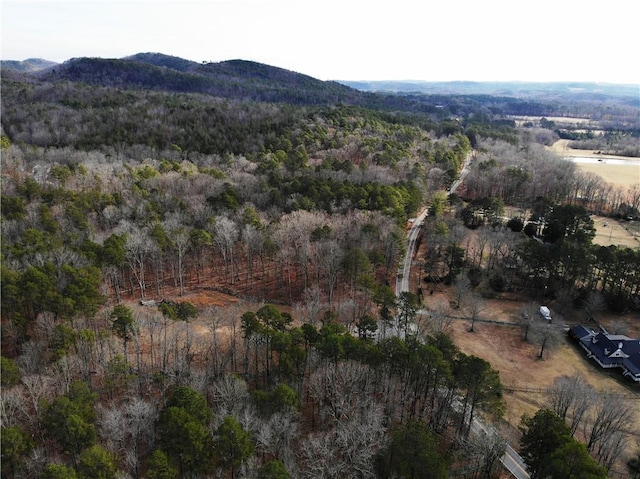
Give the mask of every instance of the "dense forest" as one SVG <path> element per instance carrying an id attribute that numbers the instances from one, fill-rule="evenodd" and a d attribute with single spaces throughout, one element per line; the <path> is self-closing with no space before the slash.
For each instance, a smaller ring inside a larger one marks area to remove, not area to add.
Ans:
<path id="1" fill-rule="evenodd" d="M 461 298 L 518 290 L 523 296 L 554 295 L 587 307 L 596 295 L 618 311 L 640 308 L 640 249 L 594 246 L 591 211 L 622 218 L 639 218 L 640 188 L 620 190 L 548 153 L 542 146 L 560 135 L 548 122 L 519 128 L 504 114 L 554 115 L 544 103 L 486 96 L 450 97 L 446 109 L 436 97 L 366 93 L 263 65 L 239 61 L 202 65 L 156 54 L 143 54 L 121 60 L 77 59 L 32 74 L 2 69 L 2 300 L 2 475 L 8 478 L 107 478 L 246 477 L 257 478 L 498 477 L 505 444 L 501 437 L 481 438 L 471 432 L 474 417 L 499 418 L 505 410 L 499 373 L 485 360 L 458 350 L 445 331 L 447 309 L 431 304 L 416 291 L 396 295 L 393 286 L 406 248 L 406 224 L 426 205 L 431 209 L 420 238 L 428 253 L 418 260 L 426 281 L 454 285 Z M 621 436 L 596 436 L 598 424 L 584 420 L 580 428 L 595 435 L 587 450 L 562 429 L 554 446 L 581 450 L 573 466 L 593 477 L 605 477 L 615 458 L 610 444 Z M 540 458 L 525 438 L 565 420 L 550 402 L 552 413 L 522 420 L 529 466 Z M 199 307 L 186 299 L 195 291 L 235 298 L 231 305 Z M 626 125 L 628 106 L 619 108 L 618 139 L 624 143 L 639 132 Z M 457 196 L 445 194 L 468 160 L 472 166 Z M 528 211 L 524 217 L 505 217 L 505 205 Z M 417 308 L 431 308 L 428 323 L 417 323 Z M 556 454 L 553 470 L 566 471 L 566 459 Z M 470 245 L 464 232 L 472 230 L 479 240 Z"/>

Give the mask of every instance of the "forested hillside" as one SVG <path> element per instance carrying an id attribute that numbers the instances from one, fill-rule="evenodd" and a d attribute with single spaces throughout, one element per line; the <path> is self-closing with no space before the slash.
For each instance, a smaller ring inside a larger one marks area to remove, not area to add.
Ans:
<path id="1" fill-rule="evenodd" d="M 336 477 L 493 477 L 505 444 L 497 437 L 488 442 L 471 435 L 471 420 L 480 413 L 499 418 L 504 409 L 499 373 L 483 359 L 460 352 L 438 324 L 414 325 L 421 298 L 411 292 L 396 297 L 393 287 L 404 251 L 406 223 L 427 204 L 432 210 L 421 240 L 429 244 L 425 279 L 451 283 L 469 269 L 476 280 L 484 275 L 495 290 L 509 283 L 534 294 L 542 285 L 583 298 L 595 290 L 627 308 L 638 308 L 638 250 L 594 248 L 587 209 L 598 208 L 610 214 L 637 214 L 640 195 L 609 190 L 576 174 L 573 165 L 546 154 L 539 145 L 554 133 L 537 129 L 519 130 L 500 111 L 463 100 L 444 109 L 424 99 L 368 94 L 271 67 L 240 61 L 201 65 L 156 54 L 141 54 L 124 60 L 76 59 L 35 74 L 2 71 L 2 469 L 7 478 L 209 477 L 302 478 Z M 487 265 L 481 252 L 462 243 L 464 227 L 488 231 L 491 254 Z M 184 299 L 193 293 L 223 293 L 236 301 L 229 307 L 199 307 Z M 468 158 L 474 159 L 460 198 L 444 194 Z M 533 216 L 503 221 L 505 203 L 530 208 Z M 574 263 L 566 261 L 566 249 L 575 252 Z"/>

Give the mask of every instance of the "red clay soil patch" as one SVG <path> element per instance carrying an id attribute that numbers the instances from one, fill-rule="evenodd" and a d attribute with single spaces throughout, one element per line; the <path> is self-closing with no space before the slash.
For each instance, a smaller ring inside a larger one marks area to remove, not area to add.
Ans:
<path id="1" fill-rule="evenodd" d="M 181 296 L 176 291 L 176 294 L 169 294 L 164 298 L 179 302 L 187 301 L 191 303 L 195 306 L 200 309 L 213 306 L 220 307 L 224 307 L 237 302 L 237 298 L 228 294 L 209 288 L 201 288 L 194 291 L 190 291 Z"/>
<path id="2" fill-rule="evenodd" d="M 233 281 L 230 272 L 226 272 L 224 262 L 212 249 L 212 260 L 206 267 L 196 271 L 192 265 L 188 265 L 183 280 L 184 288 L 182 297 L 177 286 L 177 280 L 171 274 L 171 269 L 167 267 L 163 275 L 160 286 L 156 288 L 156 279 L 151 271 L 147 272 L 146 299 L 153 299 L 158 302 L 164 299 L 175 301 L 189 301 L 198 307 L 215 306 L 222 307 L 236 302 L 240 299 L 253 302 L 266 302 L 283 305 L 291 305 L 302 300 L 304 291 L 307 286 L 301 266 L 296 267 L 292 265 L 281 267 L 276 260 L 266 258 L 264 270 L 256 265 L 249 271 L 246 255 L 239 251 L 235 258 L 233 269 Z M 351 298 L 351 290 L 349 282 L 341 279 L 334 289 L 334 302 L 339 302 L 345 298 Z M 120 289 L 120 296 L 127 302 L 138 302 L 140 298 L 139 287 L 131 289 Z M 394 271 L 389 274 L 380 266 L 374 273 L 378 282 L 391 282 L 395 280 Z M 314 278 L 316 272 L 310 269 L 307 277 Z M 124 284 L 135 284 L 125 277 Z M 109 295 L 113 300 L 115 293 L 109 290 Z"/>

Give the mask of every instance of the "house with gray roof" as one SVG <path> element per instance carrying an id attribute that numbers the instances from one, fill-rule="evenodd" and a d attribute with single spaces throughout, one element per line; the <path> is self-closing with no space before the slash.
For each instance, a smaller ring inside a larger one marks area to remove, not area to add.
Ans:
<path id="1" fill-rule="evenodd" d="M 610 334 L 602 328 L 599 332 L 582 325 L 577 325 L 570 328 L 569 334 L 576 339 L 578 343 L 586 352 L 588 358 L 592 359 L 603 368 L 621 368 L 624 376 L 629 378 L 634 381 L 640 383 L 640 339 L 631 338 L 624 335 L 616 335 Z"/>

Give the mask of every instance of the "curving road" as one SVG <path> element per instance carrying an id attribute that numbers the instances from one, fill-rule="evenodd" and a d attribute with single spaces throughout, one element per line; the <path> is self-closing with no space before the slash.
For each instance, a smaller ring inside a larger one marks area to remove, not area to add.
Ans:
<path id="1" fill-rule="evenodd" d="M 428 209 L 424 209 L 415 219 L 407 235 L 407 249 L 405 258 L 403 263 L 399 268 L 396 285 L 396 296 L 409 291 L 409 283 L 411 268 L 416 250 L 416 245 L 420 230 L 428 213 Z M 501 462 L 514 478 L 519 479 L 530 479 L 526 465 L 521 457 L 511 446 L 507 444 Z M 460 185 L 468 172 L 468 166 L 474 152 L 470 152 L 466 157 L 459 177 L 452 185 L 447 194 L 454 193 Z M 474 418 L 472 426 L 472 430 L 477 433 L 481 431 L 487 434 L 498 434 L 493 427 L 485 423 L 478 418 Z"/>
<path id="2" fill-rule="evenodd" d="M 417 240 L 423 223 L 428 213 L 428 209 L 425 209 L 414 221 L 412 226 L 408 233 L 407 239 L 408 243 L 405 259 L 403 264 L 399 270 L 397 278 L 396 291 L 396 295 L 398 296 L 403 292 L 409 292 L 409 282 L 412 263 L 415 253 Z"/>

